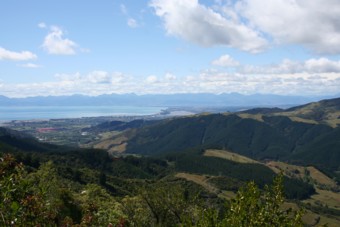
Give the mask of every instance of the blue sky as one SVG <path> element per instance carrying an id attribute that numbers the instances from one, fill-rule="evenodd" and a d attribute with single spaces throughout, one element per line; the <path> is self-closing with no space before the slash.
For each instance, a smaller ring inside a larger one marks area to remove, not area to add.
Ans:
<path id="1" fill-rule="evenodd" d="M 206 1 L 190 0 L 151 0 L 147 1 L 117 0 L 86 1 L 74 0 L 45 1 L 39 0 L 31 1 L 5 0 L 0 2 L 0 95 L 15 97 L 82 94 L 93 95 L 116 93 L 158 94 L 187 93 L 223 93 L 238 92 L 243 94 L 266 93 L 286 95 L 331 95 L 340 93 L 340 3 L 336 0 L 267 0 L 241 0 L 237 1 L 225 0 Z"/>

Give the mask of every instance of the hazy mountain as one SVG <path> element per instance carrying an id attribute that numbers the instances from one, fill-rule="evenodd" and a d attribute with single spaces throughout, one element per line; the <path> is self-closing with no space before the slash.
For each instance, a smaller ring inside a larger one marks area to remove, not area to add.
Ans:
<path id="1" fill-rule="evenodd" d="M 74 95 L 70 96 L 49 96 L 45 97 L 41 96 L 22 98 L 8 98 L 4 96 L 0 96 L 0 106 L 33 106 L 37 105 L 42 106 L 70 106 L 105 105 L 128 106 L 197 106 L 277 106 L 285 107 L 304 104 L 310 102 L 317 101 L 325 97 L 284 96 L 267 94 L 267 95 L 260 94 L 248 95 L 244 95 L 236 93 L 222 94 L 216 95 L 214 94 L 202 93 L 200 94 L 163 94 L 147 95 L 125 94 L 114 94 L 95 96 Z"/>

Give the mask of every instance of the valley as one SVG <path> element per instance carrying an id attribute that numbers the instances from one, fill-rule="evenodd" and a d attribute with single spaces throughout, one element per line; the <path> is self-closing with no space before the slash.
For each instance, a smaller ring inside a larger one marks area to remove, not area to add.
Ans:
<path id="1" fill-rule="evenodd" d="M 283 192 L 286 199 L 282 206 L 297 211 L 301 208 L 305 209 L 304 222 L 310 226 L 316 226 L 328 223 L 331 226 L 340 226 L 340 134 L 339 119 L 340 99 L 333 99 L 291 108 L 285 110 L 277 108 L 258 108 L 233 112 L 207 112 L 181 116 L 164 115 L 104 117 L 65 119 L 56 119 L 40 121 L 13 121 L 6 123 L 0 131 L 0 154 L 10 153 L 17 160 L 25 165 L 31 178 L 34 174 L 43 173 L 46 163 L 53 166 L 58 184 L 67 186 L 62 186 L 72 198 L 81 205 L 76 209 L 82 210 L 84 217 L 84 210 L 88 203 L 80 192 L 89 190 L 88 186 L 97 187 L 118 207 L 115 211 L 124 216 L 127 220 L 136 223 L 142 220 L 141 216 L 137 218 L 132 215 L 144 215 L 148 223 L 157 221 L 153 215 L 155 207 L 160 210 L 164 208 L 158 201 L 165 194 L 174 200 L 162 201 L 169 206 L 180 207 L 176 212 L 186 212 L 184 207 L 198 206 L 203 209 L 212 208 L 223 213 L 223 203 L 237 199 L 241 189 L 253 181 L 262 193 L 276 176 L 282 174 L 283 180 Z M 131 209 L 138 206 L 151 213 L 132 214 Z M 106 203 L 98 198 L 98 209 L 104 209 Z M 75 222 L 80 223 L 79 217 L 73 214 L 69 214 Z M 178 223 L 174 217 L 171 223 Z M 61 193 L 56 188 L 54 193 Z M 184 194 L 186 199 L 179 199 Z"/>

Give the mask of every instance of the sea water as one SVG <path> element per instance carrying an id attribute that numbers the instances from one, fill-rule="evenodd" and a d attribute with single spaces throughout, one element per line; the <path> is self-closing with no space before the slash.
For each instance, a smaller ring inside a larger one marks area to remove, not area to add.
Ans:
<path id="1" fill-rule="evenodd" d="M 131 106 L 19 106 L 0 106 L 0 121 L 21 120 L 49 119 L 68 118 L 92 117 L 105 116 L 131 116 L 150 115 L 159 113 L 163 109 L 166 107 L 153 107 Z"/>

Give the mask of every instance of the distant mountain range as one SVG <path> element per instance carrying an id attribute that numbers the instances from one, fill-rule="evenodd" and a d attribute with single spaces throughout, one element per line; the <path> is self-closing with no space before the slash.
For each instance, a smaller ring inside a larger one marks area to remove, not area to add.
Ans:
<path id="1" fill-rule="evenodd" d="M 231 93 L 213 94 L 205 93 L 191 94 L 150 94 L 146 95 L 126 94 L 109 94 L 97 96 L 74 95 L 68 96 L 42 96 L 22 98 L 9 98 L 5 96 L 0 96 L 0 106 L 101 106 L 105 105 L 122 106 L 159 106 L 174 107 L 188 106 L 192 107 L 199 106 L 250 106 L 254 107 L 259 106 L 272 106 L 285 107 L 304 104 L 310 102 L 318 101 L 322 99 L 331 98 L 335 98 L 330 96 L 325 97 L 317 96 L 313 97 L 297 96 L 287 96 L 267 94 L 262 94 L 244 95 L 237 93 Z"/>

